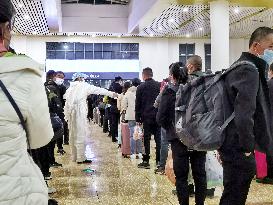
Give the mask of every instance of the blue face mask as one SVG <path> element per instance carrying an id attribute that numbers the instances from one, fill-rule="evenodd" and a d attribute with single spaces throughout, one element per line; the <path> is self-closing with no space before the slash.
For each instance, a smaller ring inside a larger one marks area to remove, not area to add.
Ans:
<path id="1" fill-rule="evenodd" d="M 264 52 L 264 55 L 261 55 L 260 58 L 266 61 L 268 65 L 271 65 L 273 62 L 273 50 L 266 49 Z"/>

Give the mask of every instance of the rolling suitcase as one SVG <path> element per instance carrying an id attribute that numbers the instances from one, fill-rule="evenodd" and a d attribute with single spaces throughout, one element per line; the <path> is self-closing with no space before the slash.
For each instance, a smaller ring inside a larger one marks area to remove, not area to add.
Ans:
<path id="1" fill-rule="evenodd" d="M 256 166 L 257 172 L 256 176 L 258 179 L 262 179 L 266 177 L 268 173 L 267 172 L 267 165 L 266 156 L 265 154 L 260 152 L 256 150 L 255 152 Z"/>
<path id="2" fill-rule="evenodd" d="M 120 125 L 121 127 L 121 136 L 122 140 L 121 147 L 122 154 L 126 159 L 126 157 L 130 157 L 131 152 L 130 149 L 130 132 L 129 128 L 128 123 L 122 123 L 122 121 Z"/>

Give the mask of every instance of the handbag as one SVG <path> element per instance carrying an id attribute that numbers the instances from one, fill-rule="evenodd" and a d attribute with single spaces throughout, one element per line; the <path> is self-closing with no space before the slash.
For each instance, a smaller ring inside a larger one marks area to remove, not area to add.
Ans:
<path id="1" fill-rule="evenodd" d="M 29 139 L 29 135 L 25 120 L 24 119 L 24 118 L 17 104 L 11 95 L 2 81 L 0 79 L 0 86 L 6 96 L 10 102 L 17 114 L 19 119 L 20 119 L 20 123 L 24 130 L 26 134 L 27 143 L 28 147 L 28 151 L 31 157 L 32 155 Z"/>

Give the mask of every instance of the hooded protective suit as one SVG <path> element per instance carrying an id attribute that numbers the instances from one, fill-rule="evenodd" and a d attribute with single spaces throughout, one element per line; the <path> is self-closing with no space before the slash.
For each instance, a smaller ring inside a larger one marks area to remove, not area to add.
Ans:
<path id="1" fill-rule="evenodd" d="M 86 137 L 90 135 L 88 122 L 87 117 L 88 112 L 87 103 L 87 97 L 91 94 L 100 95 L 104 95 L 112 97 L 114 93 L 102 88 L 97 87 L 81 81 L 75 81 L 77 82 L 72 82 L 65 95 L 66 102 L 64 110 L 65 114 L 65 118 L 68 122 L 70 139 L 72 147 L 72 160 L 78 162 L 82 162 L 86 160 L 85 151 L 85 141 Z"/>

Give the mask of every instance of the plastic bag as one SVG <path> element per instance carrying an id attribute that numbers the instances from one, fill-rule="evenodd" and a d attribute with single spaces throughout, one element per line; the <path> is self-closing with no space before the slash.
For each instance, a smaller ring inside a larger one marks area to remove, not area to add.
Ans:
<path id="1" fill-rule="evenodd" d="M 206 157 L 206 167 L 207 183 L 207 187 L 210 188 L 214 188 L 218 186 L 222 186 L 223 184 L 223 168 L 217 158 L 217 152 L 215 151 L 208 151 Z"/>
<path id="2" fill-rule="evenodd" d="M 141 126 L 137 125 L 136 125 L 134 129 L 133 138 L 134 140 L 138 140 L 143 138 L 143 130 Z"/>
<path id="3" fill-rule="evenodd" d="M 168 178 L 172 183 L 173 184 L 175 185 L 176 181 L 175 172 L 174 174 L 173 164 L 172 151 L 170 150 L 169 149 L 168 156 L 166 163 L 165 169 L 165 173 Z"/>

